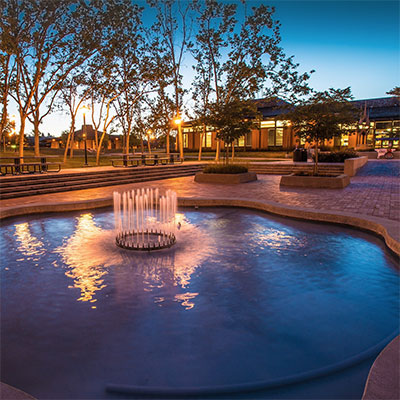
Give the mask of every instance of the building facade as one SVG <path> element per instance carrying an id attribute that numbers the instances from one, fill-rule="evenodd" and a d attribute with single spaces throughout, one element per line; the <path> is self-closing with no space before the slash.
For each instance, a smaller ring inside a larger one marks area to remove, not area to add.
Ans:
<path id="1" fill-rule="evenodd" d="M 329 147 L 360 149 L 386 148 L 391 147 L 400 148 L 400 102 L 398 97 L 387 97 L 374 99 L 358 100 L 352 102 L 359 111 L 359 119 L 354 121 L 354 125 L 349 128 L 340 138 L 336 138 L 324 144 Z M 289 122 L 285 120 L 284 115 L 290 105 L 283 101 L 256 100 L 259 113 L 262 117 L 257 127 L 248 134 L 234 142 L 237 149 L 259 150 L 275 150 L 290 151 L 300 142 Z M 216 134 L 212 127 L 207 127 L 205 134 L 195 128 L 188 122 L 183 125 L 183 132 L 184 148 L 189 151 L 199 150 L 201 141 L 202 150 L 216 150 Z"/>
<path id="2" fill-rule="evenodd" d="M 74 132 L 74 141 L 73 143 L 74 149 L 84 149 L 84 143 L 83 134 L 86 133 L 86 145 L 88 150 L 91 151 L 96 149 L 95 136 L 95 131 L 92 125 L 85 124 L 87 125 L 85 126 L 82 125 L 82 128 Z M 123 145 L 122 140 L 120 135 L 109 135 L 107 134 L 104 142 L 105 142 L 103 146 L 107 149 L 122 149 Z M 99 141 L 102 134 L 101 131 L 97 131 Z"/>

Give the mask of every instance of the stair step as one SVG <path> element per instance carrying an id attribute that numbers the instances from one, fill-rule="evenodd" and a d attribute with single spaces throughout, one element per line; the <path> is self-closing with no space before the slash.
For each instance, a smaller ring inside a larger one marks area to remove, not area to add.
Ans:
<path id="1" fill-rule="evenodd" d="M 96 181 L 100 183 L 102 181 L 106 182 L 110 180 L 121 180 L 132 179 L 133 177 L 150 176 L 160 173 L 167 174 L 172 174 L 186 172 L 196 172 L 200 170 L 199 168 L 184 168 L 186 169 L 160 171 L 160 170 L 149 171 L 147 170 L 138 171 L 134 174 L 126 174 L 114 176 L 114 175 L 103 174 L 86 176 L 75 176 L 73 175 L 63 179 L 57 179 L 57 177 L 49 179 L 49 178 L 45 176 L 39 181 L 32 182 L 28 181 L 13 182 L 9 184 L 2 184 L 1 189 L 2 192 L 8 189 L 23 189 L 32 188 L 36 186 L 51 186 L 55 187 L 58 186 L 62 187 L 67 185 L 71 185 L 75 182 L 82 182 L 83 185 L 86 182 Z"/>
<path id="2" fill-rule="evenodd" d="M 52 178 L 48 183 L 47 176 L 43 176 L 36 182 L 25 182 L 21 185 L 23 178 L 19 179 L 20 185 L 10 185 L 5 188 L 2 181 L 2 186 L 0 196 L 1 199 L 8 199 L 18 197 L 77 190 L 133 183 L 148 181 L 174 178 L 193 175 L 202 169 L 202 165 L 197 164 L 189 166 L 177 166 L 174 168 L 144 168 L 135 170 L 135 173 L 124 173 L 115 175 L 114 171 L 106 171 L 111 173 L 104 176 L 104 172 L 101 174 L 84 174 L 81 176 L 75 176 L 78 174 L 67 174 L 69 178 L 73 177 L 74 179 L 65 180 L 56 182 Z"/>

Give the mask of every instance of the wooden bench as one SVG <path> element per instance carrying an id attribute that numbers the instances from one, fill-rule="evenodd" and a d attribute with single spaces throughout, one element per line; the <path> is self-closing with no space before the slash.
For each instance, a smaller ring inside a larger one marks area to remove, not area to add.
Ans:
<path id="1" fill-rule="evenodd" d="M 0 163 L 0 174 L 3 176 L 9 174 L 15 175 L 18 174 L 24 174 L 28 173 L 31 174 L 35 173 L 58 172 L 61 170 L 61 163 L 53 162 L 47 162 L 47 157 L 25 157 L 29 159 L 35 159 L 39 158 L 41 162 L 25 162 L 21 163 L 21 161 L 24 157 L 6 157 L 0 159 L 1 160 L 13 160 L 13 163 Z M 53 169 L 52 167 L 56 167 Z"/>
<path id="2" fill-rule="evenodd" d="M 179 155 L 172 154 L 168 155 L 167 154 L 163 155 L 155 154 L 143 154 L 139 155 L 124 155 L 120 158 L 116 159 L 111 159 L 112 165 L 114 167 L 136 167 L 140 165 L 144 166 L 149 165 L 149 166 L 160 165 L 174 164 L 175 162 L 180 161 Z"/>

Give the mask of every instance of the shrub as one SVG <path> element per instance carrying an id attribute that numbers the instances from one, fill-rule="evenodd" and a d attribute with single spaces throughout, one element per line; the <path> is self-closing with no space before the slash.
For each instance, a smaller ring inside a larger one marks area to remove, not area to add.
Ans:
<path id="1" fill-rule="evenodd" d="M 235 174 L 248 172 L 248 168 L 244 166 L 235 164 L 230 164 L 226 165 L 209 165 L 204 168 L 203 172 L 206 173 L 210 173 L 229 174 Z"/>
<path id="2" fill-rule="evenodd" d="M 339 163 L 343 163 L 345 159 L 360 157 L 359 156 L 354 150 L 346 150 L 344 151 L 333 152 L 327 153 L 319 153 L 318 156 L 318 161 L 321 162 L 335 163 L 335 162 Z M 314 154 L 313 156 L 313 160 L 315 158 Z"/>

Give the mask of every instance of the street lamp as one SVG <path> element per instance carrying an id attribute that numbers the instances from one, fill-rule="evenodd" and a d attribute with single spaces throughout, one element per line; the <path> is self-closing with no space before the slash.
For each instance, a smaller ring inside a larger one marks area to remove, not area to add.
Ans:
<path id="1" fill-rule="evenodd" d="M 174 118 L 174 123 L 177 125 L 178 129 L 179 148 L 180 154 L 180 158 L 183 162 L 184 157 L 183 154 L 183 141 L 182 130 L 181 126 L 183 121 L 181 117 L 180 116 L 179 111 L 178 113 L 175 119 Z"/>
<path id="2" fill-rule="evenodd" d="M 147 133 L 148 141 L 147 139 L 148 145 L 149 154 L 151 154 L 151 137 L 153 133 L 154 132 L 150 129 L 148 129 L 146 133 Z"/>
<path id="3" fill-rule="evenodd" d="M 84 141 L 84 149 L 85 161 L 84 166 L 88 166 L 87 151 L 87 141 L 86 143 L 87 138 L 87 134 L 85 116 L 86 112 L 90 110 L 90 108 L 89 107 L 84 105 L 84 106 L 81 107 L 81 109 L 83 113 L 83 130 L 82 137 Z"/>

